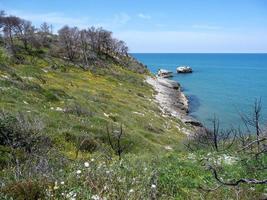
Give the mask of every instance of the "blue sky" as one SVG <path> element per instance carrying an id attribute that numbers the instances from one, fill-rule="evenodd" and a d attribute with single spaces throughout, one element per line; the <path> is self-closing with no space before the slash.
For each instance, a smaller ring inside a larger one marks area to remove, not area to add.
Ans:
<path id="1" fill-rule="evenodd" d="M 158 0 L 71 0 L 0 0 L 0 9 L 5 10 L 9 14 L 13 14 L 32 21 L 37 26 L 45 21 L 54 25 L 55 31 L 62 26 L 66 24 L 83 28 L 91 26 L 101 26 L 113 32 L 115 36 L 127 42 L 131 52 L 198 52 L 202 53 L 207 52 L 235 52 L 267 52 L 267 0 Z"/>

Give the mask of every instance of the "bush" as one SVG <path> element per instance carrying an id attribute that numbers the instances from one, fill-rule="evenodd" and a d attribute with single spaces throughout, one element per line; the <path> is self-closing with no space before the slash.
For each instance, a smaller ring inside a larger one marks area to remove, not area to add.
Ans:
<path id="1" fill-rule="evenodd" d="M 75 135 L 67 132 L 66 134 L 65 132 L 65 140 L 74 144 L 76 148 L 76 153 L 77 155 L 79 151 L 88 152 L 92 153 L 93 152 L 95 151 L 98 146 L 98 142 L 92 136 L 84 134 L 79 135 Z"/>
<path id="2" fill-rule="evenodd" d="M 83 138 L 79 148 L 80 151 L 92 152 L 95 151 L 98 145 L 98 143 L 95 139 L 91 138 Z"/>
<path id="3" fill-rule="evenodd" d="M 76 115 L 80 117 L 81 116 L 91 116 L 89 117 L 93 116 L 93 113 L 88 110 L 87 108 L 83 107 L 79 104 L 77 103 L 73 103 L 75 104 L 66 107 L 64 112 L 67 113 Z"/>
<path id="4" fill-rule="evenodd" d="M 23 181 L 22 181 L 11 183 L 3 188 L 1 191 L 4 194 L 8 197 L 18 200 L 30 200 L 45 199 L 46 193 L 46 188 L 48 187 L 48 183 L 44 180 L 41 181 L 25 180 Z"/>
<path id="5" fill-rule="evenodd" d="M 1 111 L 0 114 L 0 145 L 7 146 L 14 148 L 21 148 L 30 153 L 32 149 L 37 141 L 37 139 L 36 135 L 41 132 L 44 126 L 42 122 L 40 120 L 36 119 L 31 119 L 27 116 L 21 113 L 14 115 L 11 114 L 3 111 Z"/>
<path id="6" fill-rule="evenodd" d="M 10 159 L 10 155 L 11 149 L 8 147 L 0 145 L 0 155 L 1 153 L 0 160 L 0 170 L 4 168 L 8 164 Z"/>

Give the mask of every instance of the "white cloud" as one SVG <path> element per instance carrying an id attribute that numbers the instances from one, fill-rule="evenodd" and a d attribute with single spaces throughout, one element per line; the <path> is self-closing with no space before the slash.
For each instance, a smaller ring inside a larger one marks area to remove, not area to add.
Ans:
<path id="1" fill-rule="evenodd" d="M 116 14 L 113 19 L 112 22 L 113 24 L 118 25 L 124 25 L 130 21 L 131 19 L 131 18 L 128 14 L 121 12 L 123 13 Z"/>
<path id="2" fill-rule="evenodd" d="M 113 31 L 117 29 L 119 29 L 127 24 L 131 19 L 131 17 L 126 13 L 123 12 L 116 14 L 112 17 L 108 19 L 102 19 L 97 23 L 94 24 L 94 26 L 98 27 L 102 27 L 109 30 Z"/>
<path id="3" fill-rule="evenodd" d="M 6 10 L 6 13 L 12 15 L 18 16 L 24 19 L 31 21 L 36 25 L 38 25 L 44 22 L 46 22 L 53 25 L 56 31 L 60 28 L 65 25 L 74 26 L 76 26 L 80 28 L 85 28 L 93 26 L 98 27 L 103 27 L 107 29 L 113 30 L 117 28 L 119 28 L 127 24 L 131 19 L 131 18 L 128 14 L 123 12 L 116 14 L 113 16 L 109 18 L 105 19 L 93 19 L 89 17 L 71 17 L 67 16 L 63 13 L 59 12 L 37 13 L 28 13 L 24 11 L 20 10 Z"/>
<path id="4" fill-rule="evenodd" d="M 47 13 L 45 14 L 37 14 L 39 15 L 33 14 L 27 14 L 23 16 L 20 17 L 27 19 L 28 19 L 32 21 L 43 21 L 54 24 L 67 25 L 83 26 L 87 24 L 88 24 L 89 21 L 88 18 L 75 18 L 67 17 L 60 13 Z"/>
<path id="5" fill-rule="evenodd" d="M 140 13 L 136 16 L 138 16 L 140 18 L 148 20 L 151 19 L 151 16 L 146 14 Z"/>
<path id="6" fill-rule="evenodd" d="M 39 13 L 26 13 L 25 11 L 15 10 L 7 10 L 6 13 L 11 15 L 15 15 L 27 20 L 31 21 L 36 24 L 41 24 L 39 23 L 45 22 L 49 23 L 58 27 L 65 25 L 76 26 L 82 28 L 88 27 L 90 25 L 90 21 L 88 17 L 78 18 L 72 17 L 68 17 L 64 15 L 65 14 L 59 12 Z"/>

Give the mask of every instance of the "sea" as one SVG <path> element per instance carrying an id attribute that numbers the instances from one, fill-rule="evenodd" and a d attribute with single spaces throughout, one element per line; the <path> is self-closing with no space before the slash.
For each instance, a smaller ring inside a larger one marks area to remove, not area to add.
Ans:
<path id="1" fill-rule="evenodd" d="M 267 125 L 267 54 L 235 54 L 195 53 L 134 53 L 133 55 L 136 59 L 145 64 L 152 73 L 156 74 L 159 69 L 166 69 L 173 72 L 174 77 L 170 78 L 177 81 L 181 84 L 183 92 L 189 97 L 190 105 L 190 115 L 202 122 L 205 126 L 209 127 L 214 116 L 219 119 L 221 128 L 225 129 L 233 127 L 243 127 L 242 115 L 253 116 L 253 106 L 256 100 L 261 102 L 261 120 L 262 126 Z M 176 68 L 183 65 L 190 66 L 193 70 L 193 74 L 176 74 Z"/>

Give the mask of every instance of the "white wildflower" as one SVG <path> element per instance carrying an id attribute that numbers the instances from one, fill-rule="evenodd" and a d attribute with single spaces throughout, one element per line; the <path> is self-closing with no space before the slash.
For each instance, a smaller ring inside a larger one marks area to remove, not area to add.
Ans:
<path id="1" fill-rule="evenodd" d="M 138 115 L 144 116 L 144 113 L 140 113 L 140 112 L 133 111 L 132 113 Z"/>
<path id="2" fill-rule="evenodd" d="M 35 78 L 31 77 L 24 76 L 20 78 L 23 78 L 21 79 L 29 80 L 33 80 Z"/>
<path id="3" fill-rule="evenodd" d="M 93 200 L 100 200 L 101 199 L 98 195 L 94 195 L 90 198 Z"/>
<path id="4" fill-rule="evenodd" d="M 152 189 L 155 189 L 156 187 L 155 183 L 154 185 L 153 183 L 151 186 Z"/>
<path id="5" fill-rule="evenodd" d="M 197 159 L 196 158 L 196 155 L 192 153 L 189 153 L 188 155 L 188 159 L 193 160 Z"/>
<path id="6" fill-rule="evenodd" d="M 57 181 L 56 181 L 54 185 L 53 189 L 56 190 L 59 188 Z"/>
<path id="7" fill-rule="evenodd" d="M 163 147 L 167 150 L 173 150 L 173 148 L 172 147 L 168 145 L 168 146 Z"/>
<path id="8" fill-rule="evenodd" d="M 61 181 L 60 184 L 63 185 L 65 184 L 64 181 Z"/>
<path id="9" fill-rule="evenodd" d="M 27 105 L 28 104 L 30 104 L 28 102 L 24 101 L 22 102 Z"/>
<path id="10" fill-rule="evenodd" d="M 74 200 L 75 200 L 75 198 L 77 194 L 72 191 L 70 191 L 66 196 L 66 197 L 71 199 Z"/>
<path id="11" fill-rule="evenodd" d="M 1 76 L 5 79 L 9 79 L 9 77 L 5 75 L 3 75 Z"/>
<path id="12" fill-rule="evenodd" d="M 230 156 L 225 155 L 224 158 L 225 165 L 226 164 L 231 165 L 237 162 L 238 160 L 238 158 Z"/>
<path id="13" fill-rule="evenodd" d="M 91 162 L 94 162 L 96 160 L 94 159 L 92 157 Z"/>
<path id="14" fill-rule="evenodd" d="M 130 188 L 129 193 L 133 193 L 134 191 L 135 190 L 131 189 Z"/>
<path id="15" fill-rule="evenodd" d="M 56 111 L 63 111 L 65 110 L 59 107 L 56 107 Z"/>
<path id="16" fill-rule="evenodd" d="M 89 166 L 89 162 L 85 162 L 84 165 L 87 169 Z"/>
<path id="17" fill-rule="evenodd" d="M 216 162 L 218 163 L 216 164 L 220 164 L 223 163 L 227 165 L 231 165 L 236 163 L 238 160 L 238 158 L 231 156 L 229 156 L 225 154 L 222 155 L 218 158 Z"/>
<path id="18" fill-rule="evenodd" d="M 76 173 L 77 175 L 78 173 L 78 175 L 82 173 L 82 171 L 81 170 L 77 170 Z"/>

